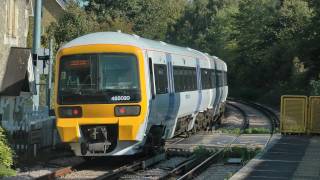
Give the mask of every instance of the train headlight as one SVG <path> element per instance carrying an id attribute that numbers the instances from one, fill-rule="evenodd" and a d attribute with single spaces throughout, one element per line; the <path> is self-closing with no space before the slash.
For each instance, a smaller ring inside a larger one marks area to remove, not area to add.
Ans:
<path id="1" fill-rule="evenodd" d="M 138 116 L 140 114 L 140 110 L 141 110 L 140 106 L 134 105 L 128 106 L 123 105 L 119 106 L 116 106 L 114 110 L 115 112 L 115 116 Z"/>
<path id="2" fill-rule="evenodd" d="M 59 116 L 62 118 L 78 118 L 82 117 L 82 108 L 78 106 L 74 106 L 76 107 L 60 107 L 59 110 Z"/>

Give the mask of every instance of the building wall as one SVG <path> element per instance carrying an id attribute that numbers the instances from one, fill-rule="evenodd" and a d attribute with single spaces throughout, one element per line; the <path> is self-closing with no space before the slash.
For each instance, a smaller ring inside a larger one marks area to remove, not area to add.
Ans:
<path id="1" fill-rule="evenodd" d="M 5 71 L 10 50 L 10 47 L 26 47 L 26 42 L 28 31 L 30 7 L 30 0 L 0 0 L 0 6 L 2 9 L 0 12 L 0 86 L 1 88 L 3 78 Z M 9 27 L 10 23 L 12 26 Z"/>
<path id="2" fill-rule="evenodd" d="M 62 15 L 64 11 L 66 4 L 67 1 L 65 0 L 42 0 L 42 6 L 43 4 L 42 11 L 42 22 L 41 20 L 42 26 L 42 36 L 46 36 L 46 33 L 49 27 L 52 22 L 57 22 L 58 20 Z M 32 46 L 32 41 L 34 22 L 33 23 L 34 19 L 35 18 L 31 17 L 29 19 L 29 30 L 27 46 L 31 48 Z M 45 44 L 41 44 L 47 47 L 48 39 L 44 39 L 47 41 L 43 41 L 41 42 Z M 32 0 L 32 4 L 34 7 L 35 3 L 35 0 Z M 49 37 L 44 37 L 47 38 Z"/>

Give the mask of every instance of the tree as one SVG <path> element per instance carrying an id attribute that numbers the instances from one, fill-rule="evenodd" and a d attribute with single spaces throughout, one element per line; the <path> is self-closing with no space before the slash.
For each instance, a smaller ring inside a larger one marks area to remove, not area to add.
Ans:
<path id="1" fill-rule="evenodd" d="M 221 52 L 221 55 L 229 36 L 232 33 L 227 32 L 230 24 L 228 17 L 234 12 L 233 6 L 236 5 L 236 1 L 218 0 L 195 0 L 188 3 L 183 15 L 177 22 L 174 26 L 173 30 L 169 32 L 168 40 L 173 43 L 194 48 L 203 51 L 217 55 Z M 229 8 L 225 8 L 228 6 Z"/>
<path id="2" fill-rule="evenodd" d="M 296 58 L 301 59 L 301 52 L 298 45 L 302 38 L 303 33 L 307 27 L 310 21 L 312 13 L 307 3 L 302 0 L 285 0 L 281 1 L 271 0 L 258 0 L 254 1 L 246 0 L 242 0 L 239 4 L 239 10 L 235 17 L 235 29 L 238 31 L 235 37 L 237 44 L 235 63 L 234 62 L 233 73 L 238 75 L 235 82 L 239 82 L 238 86 L 244 86 L 260 90 L 260 96 L 280 85 L 284 82 L 290 85 L 291 77 L 295 76 L 293 69 L 294 65 L 293 60 Z"/>
<path id="3" fill-rule="evenodd" d="M 320 1 L 316 0 L 309 0 L 309 7 L 312 7 L 313 15 L 311 21 L 311 22 L 305 32 L 304 40 L 300 43 L 300 47 L 303 51 L 304 58 L 305 62 L 308 67 L 309 71 L 308 72 L 308 77 L 309 79 L 313 79 L 315 80 L 320 78 Z"/>
<path id="4" fill-rule="evenodd" d="M 90 14 L 87 14 L 78 4 L 71 1 L 68 5 L 66 10 L 63 15 L 58 21 L 57 23 L 52 23 L 48 29 L 49 32 L 47 34 L 54 37 L 57 46 L 56 48 L 60 47 L 63 43 L 67 42 L 80 36 L 88 33 L 97 31 L 99 30 L 99 26 L 94 15 Z"/>
<path id="5" fill-rule="evenodd" d="M 176 20 L 180 15 L 184 8 L 184 0 L 129 0 L 131 1 L 123 0 L 119 0 L 115 1 L 109 0 L 104 1 L 98 0 L 84 0 L 86 5 L 85 8 L 87 12 L 95 14 L 99 23 L 103 23 L 107 19 L 113 20 L 119 18 L 131 23 L 133 32 L 137 34 L 147 38 L 160 40 L 164 40 L 167 32 L 169 28 Z"/>

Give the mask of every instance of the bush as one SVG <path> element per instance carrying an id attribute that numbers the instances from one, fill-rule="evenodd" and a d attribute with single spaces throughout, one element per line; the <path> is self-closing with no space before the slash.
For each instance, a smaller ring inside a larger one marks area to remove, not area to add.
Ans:
<path id="1" fill-rule="evenodd" d="M 4 130 L 0 127 L 0 177 L 5 176 L 10 176 L 15 174 L 15 171 L 10 169 L 10 168 L 13 164 L 13 152 L 9 146 L 8 145 L 5 134 Z"/>
<path id="2" fill-rule="evenodd" d="M 0 165 L 0 179 L 2 177 L 11 176 L 15 176 L 16 174 L 16 173 L 13 169 L 5 167 L 6 166 Z"/>
<path id="3" fill-rule="evenodd" d="M 310 81 L 311 89 L 311 95 L 318 96 L 320 95 L 320 80 L 312 80 Z"/>

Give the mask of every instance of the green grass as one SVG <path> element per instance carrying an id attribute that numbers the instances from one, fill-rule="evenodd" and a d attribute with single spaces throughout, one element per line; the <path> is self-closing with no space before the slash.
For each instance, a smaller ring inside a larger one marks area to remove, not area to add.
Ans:
<path id="1" fill-rule="evenodd" d="M 270 129 L 266 128 L 247 128 L 249 129 L 245 129 L 244 134 L 268 134 L 270 133 Z"/>
<path id="2" fill-rule="evenodd" d="M 210 154 L 212 152 L 210 151 L 204 147 L 203 146 L 199 146 L 194 149 L 194 154 L 197 156 L 205 156 Z"/>
<path id="3" fill-rule="evenodd" d="M 246 162 L 253 158 L 260 152 L 261 152 L 261 148 L 255 147 L 257 148 L 253 148 L 237 147 L 233 147 L 225 151 L 224 155 L 225 159 L 230 158 L 240 158 L 245 162 Z"/>
<path id="4" fill-rule="evenodd" d="M 240 134 L 241 133 L 241 129 L 239 128 L 234 128 L 230 129 L 226 128 L 220 128 L 222 129 L 218 129 L 223 133 L 232 134 Z"/>
<path id="5" fill-rule="evenodd" d="M 242 133 L 245 134 L 269 134 L 270 132 L 271 131 L 267 128 L 248 128 Z M 238 136 L 241 132 L 241 129 L 239 128 L 234 128 L 230 129 L 226 128 L 221 128 L 219 129 L 222 133 L 233 134 L 238 134 Z"/>

